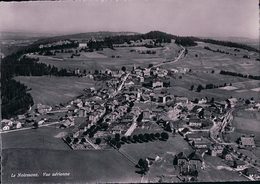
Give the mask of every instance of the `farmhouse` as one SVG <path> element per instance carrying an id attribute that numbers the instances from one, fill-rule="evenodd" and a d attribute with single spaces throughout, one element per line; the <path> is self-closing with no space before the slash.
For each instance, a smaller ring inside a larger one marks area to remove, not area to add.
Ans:
<path id="1" fill-rule="evenodd" d="M 240 149 L 241 148 L 253 148 L 257 147 L 255 145 L 254 137 L 252 136 L 243 136 L 238 139 Z"/>

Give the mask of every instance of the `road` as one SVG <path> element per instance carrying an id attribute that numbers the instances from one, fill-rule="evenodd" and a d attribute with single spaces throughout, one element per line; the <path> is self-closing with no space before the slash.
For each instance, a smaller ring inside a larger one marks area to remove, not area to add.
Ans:
<path id="1" fill-rule="evenodd" d="M 129 77 L 130 73 L 127 73 L 127 74 L 124 78 L 122 82 L 116 91 L 112 94 L 111 98 L 113 98 L 115 96 L 121 91 L 124 84 L 128 77 Z"/>
<path id="2" fill-rule="evenodd" d="M 228 144 L 232 144 L 230 143 L 225 143 L 222 141 L 217 140 L 216 138 L 220 136 L 218 135 L 221 134 L 224 130 L 226 125 L 233 120 L 233 116 L 232 114 L 234 110 L 235 109 L 231 109 L 224 115 L 224 119 L 220 122 L 214 122 L 213 120 L 213 125 L 210 129 L 210 135 L 211 139 L 215 141 L 216 143 L 223 144 L 227 145 Z"/>
<path id="3" fill-rule="evenodd" d="M 34 129 L 34 127 L 25 127 L 27 128 L 23 128 L 11 130 L 0 132 L 0 134 L 9 133 L 20 131 L 29 130 L 30 129 Z M 41 125 L 40 124 L 38 128 L 45 127 L 57 124 L 62 123 L 60 122 L 54 122 L 50 123 Z"/>
<path id="4" fill-rule="evenodd" d="M 182 50 L 180 54 L 179 53 L 178 57 L 171 61 L 166 61 L 165 63 L 165 61 L 156 65 L 155 65 L 152 67 L 151 68 L 157 67 L 161 66 L 165 64 L 174 63 L 178 61 L 182 56 L 184 54 L 185 48 L 182 46 L 181 45 Z"/>
<path id="5" fill-rule="evenodd" d="M 125 136 L 130 136 L 133 132 L 137 126 L 136 119 L 138 118 L 134 118 L 133 122 L 125 134 Z"/>
<path id="6" fill-rule="evenodd" d="M 86 141 L 96 150 L 102 149 L 97 145 L 93 144 L 91 140 L 88 139 L 86 135 L 85 137 Z"/>

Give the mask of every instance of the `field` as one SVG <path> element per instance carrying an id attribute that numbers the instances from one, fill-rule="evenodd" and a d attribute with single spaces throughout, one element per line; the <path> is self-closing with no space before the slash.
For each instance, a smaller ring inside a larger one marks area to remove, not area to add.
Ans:
<path id="1" fill-rule="evenodd" d="M 236 127 L 235 128 L 234 132 L 225 135 L 225 137 L 228 141 L 233 142 L 235 142 L 240 136 L 245 135 L 249 135 L 254 134 L 255 138 L 255 143 L 257 147 L 253 150 L 252 151 L 244 150 L 245 154 L 251 157 L 252 158 L 259 160 L 260 156 L 260 147 L 259 149 L 260 143 L 260 128 L 259 124 L 260 120 L 260 113 L 257 111 L 249 111 L 239 110 L 234 112 L 234 119 L 232 123 L 232 126 Z M 243 150 L 239 150 L 242 152 L 243 152 Z"/>
<path id="2" fill-rule="evenodd" d="M 226 166 L 225 163 L 222 162 L 221 158 L 217 157 L 212 157 L 205 155 L 204 160 L 205 158 L 206 165 L 206 169 L 201 171 L 199 174 L 199 181 L 204 182 L 209 182 L 207 181 L 214 182 L 224 182 L 233 181 L 231 182 L 240 181 L 248 181 L 248 179 L 242 176 L 238 176 L 240 175 L 238 173 L 234 171 L 230 171 L 225 169 L 217 169 L 217 166 Z"/>
<path id="3" fill-rule="evenodd" d="M 162 156 L 166 153 L 170 153 L 174 155 L 177 154 L 182 151 L 186 150 L 191 150 L 191 148 L 188 144 L 180 135 L 176 134 L 177 135 L 173 136 L 170 135 L 168 140 L 166 141 L 157 141 L 145 143 L 124 144 L 121 149 L 134 159 L 137 161 L 141 158 L 152 157 L 158 156 Z"/>
<path id="4" fill-rule="evenodd" d="M 171 90 L 173 94 L 187 96 L 192 99 L 199 98 L 207 96 L 209 98 L 213 97 L 218 100 L 223 100 L 231 96 L 239 98 L 244 98 L 253 97 L 258 100 L 259 98 L 259 93 L 258 89 L 260 82 L 256 80 L 252 80 L 244 78 L 229 76 L 221 75 L 219 74 L 220 70 L 224 70 L 246 74 L 259 75 L 259 71 L 260 65 L 259 61 L 254 60 L 258 57 L 256 53 L 250 52 L 240 49 L 240 53 L 234 52 L 233 48 L 226 47 L 203 43 L 199 43 L 198 46 L 192 47 L 188 47 L 188 54 L 177 62 L 163 65 L 163 68 L 167 69 L 180 67 L 185 68 L 185 67 L 191 69 L 191 72 L 184 74 L 175 74 L 175 79 L 171 79 L 172 86 Z M 211 83 L 217 85 L 224 85 L 224 83 L 228 84 L 232 83 L 232 87 L 237 88 L 232 90 L 222 89 L 216 89 L 204 90 L 199 93 L 189 90 L 192 84 L 194 85 L 196 90 L 197 85 L 201 84 L 205 86 L 205 85 Z M 218 49 L 222 50 L 227 51 L 233 54 L 237 54 L 237 56 L 219 53 L 206 50 L 203 46 L 208 46 L 214 50 Z M 242 58 L 244 54 L 250 55 L 251 59 Z M 214 73 L 211 72 L 214 70 Z M 183 77 L 180 79 L 179 77 Z"/>
<path id="5" fill-rule="evenodd" d="M 30 92 L 34 100 L 34 104 L 40 103 L 49 105 L 53 105 L 69 101 L 82 93 L 83 89 L 96 86 L 95 85 L 95 81 L 87 78 L 69 77 L 57 77 L 51 76 L 31 77 L 33 76 L 27 77 L 20 76 L 14 78 L 18 81 L 19 81 L 27 86 L 32 89 Z"/>
<path id="6" fill-rule="evenodd" d="M 32 129 L 20 131 L 9 133 L 1 134 L 2 140 L 2 148 L 4 149 L 17 148 L 22 148 L 20 149 L 27 148 L 43 149 L 60 150 L 69 150 L 70 148 L 63 142 L 61 138 L 56 138 L 58 134 L 64 130 L 59 129 L 54 127 L 41 127 L 43 128 L 36 129 Z"/>
<path id="7" fill-rule="evenodd" d="M 82 70 L 86 69 L 87 71 L 91 71 L 109 68 L 110 69 L 121 69 L 122 66 L 126 66 L 128 69 L 132 69 L 132 65 L 147 67 L 151 63 L 156 64 L 175 57 L 178 55 L 179 47 L 173 43 L 172 43 L 163 48 L 161 47 L 148 49 L 151 50 L 155 50 L 157 54 L 141 54 L 137 52 L 130 52 L 130 50 L 144 50 L 148 48 L 142 47 L 119 47 L 114 50 L 110 49 L 104 49 L 103 51 L 85 52 L 80 52 L 81 56 L 70 58 L 71 54 L 65 53 L 59 53 L 55 56 L 52 57 L 48 56 L 41 56 L 37 55 L 42 63 L 44 63 L 57 66 L 59 68 L 65 68 L 73 70 L 79 68 Z M 119 58 L 112 58 L 112 56 L 119 56 Z"/>
<path id="8" fill-rule="evenodd" d="M 2 168 L 3 166 L 2 174 L 3 172 L 2 179 L 3 183 L 43 183 L 103 183 L 108 182 L 123 183 L 140 182 L 140 175 L 135 174 L 135 167 L 127 160 L 115 150 L 98 151 L 94 150 L 82 151 L 75 151 L 35 149 L 21 149 L 4 149 L 3 152 Z M 15 174 L 20 173 L 38 173 L 40 177 L 19 177 L 11 178 L 11 173 Z M 58 172 L 71 174 L 68 176 L 53 176 L 47 177 L 42 176 L 42 172 L 53 173 Z"/>

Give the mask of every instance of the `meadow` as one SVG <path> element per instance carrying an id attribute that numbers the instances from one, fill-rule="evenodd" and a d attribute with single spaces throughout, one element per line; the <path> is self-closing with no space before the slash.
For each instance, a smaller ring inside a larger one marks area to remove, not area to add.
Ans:
<path id="1" fill-rule="evenodd" d="M 166 141 L 161 141 L 157 140 L 153 142 L 144 143 L 140 143 L 124 144 L 121 149 L 134 159 L 137 161 L 141 158 L 143 159 L 149 157 L 153 157 L 157 156 L 157 155 L 161 157 L 166 153 L 170 153 L 174 155 L 177 154 L 182 151 L 191 151 L 192 149 L 184 139 L 178 134 L 174 135 L 169 135 L 169 139 Z"/>
<path id="2" fill-rule="evenodd" d="M 180 47 L 173 43 L 172 43 L 164 47 L 152 48 L 148 50 L 156 50 L 156 54 L 141 54 L 137 52 L 131 52 L 131 50 L 147 50 L 147 48 L 143 47 L 116 47 L 115 50 L 109 49 L 107 48 L 102 51 L 86 52 L 80 52 L 80 56 L 70 58 L 71 54 L 65 53 L 59 53 L 55 56 L 52 57 L 48 56 L 41 56 L 37 55 L 42 63 L 53 65 L 59 68 L 64 68 L 73 70 L 79 68 L 82 70 L 86 69 L 87 71 L 91 71 L 105 69 L 107 68 L 112 69 L 121 69 L 122 66 L 126 66 L 128 69 L 132 69 L 133 65 L 147 67 L 150 63 L 155 64 L 171 59 L 177 56 L 180 49 Z M 120 56 L 117 58 L 113 58 L 113 56 Z"/>
<path id="3" fill-rule="evenodd" d="M 19 81 L 24 84 L 30 88 L 32 89 L 28 92 L 30 92 L 34 100 L 35 105 L 36 104 L 40 103 L 50 105 L 54 105 L 56 104 L 68 102 L 68 101 L 73 99 L 81 94 L 85 88 L 95 87 L 97 82 L 93 80 L 85 77 L 80 78 L 78 77 L 64 77 L 46 76 L 42 76 L 38 77 L 34 76 L 26 77 L 28 76 L 18 76 L 20 77 L 15 77 L 15 80 Z"/>
<path id="4" fill-rule="evenodd" d="M 125 158 L 115 150 L 96 151 L 96 150 L 79 151 L 65 150 L 58 150 L 36 149 L 29 148 L 25 149 L 17 148 L 15 149 L 4 149 L 2 152 L 3 157 L 2 164 L 2 182 L 5 183 L 56 183 L 103 183 L 107 182 L 122 183 L 140 182 L 141 176 L 135 173 L 135 167 Z M 11 178 L 11 173 L 15 174 L 20 173 L 38 173 L 40 177 L 19 177 Z M 70 175 L 61 177 L 62 176 L 50 177 L 42 176 L 42 172 L 53 173 L 57 172 L 66 173 L 70 173 Z"/>

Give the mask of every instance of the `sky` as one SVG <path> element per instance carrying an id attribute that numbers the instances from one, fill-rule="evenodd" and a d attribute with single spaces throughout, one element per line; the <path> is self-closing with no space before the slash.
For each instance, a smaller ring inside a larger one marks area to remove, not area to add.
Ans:
<path id="1" fill-rule="evenodd" d="M 158 30 L 177 35 L 192 36 L 219 37 L 238 37 L 259 38 L 259 15 L 258 0 L 79 0 L 77 1 L 56 1 L 34 2 L 11 2 L 13 3 L 0 2 L 0 31 L 35 33 L 65 34 L 98 31 L 125 31 L 145 33 L 154 30 Z"/>

